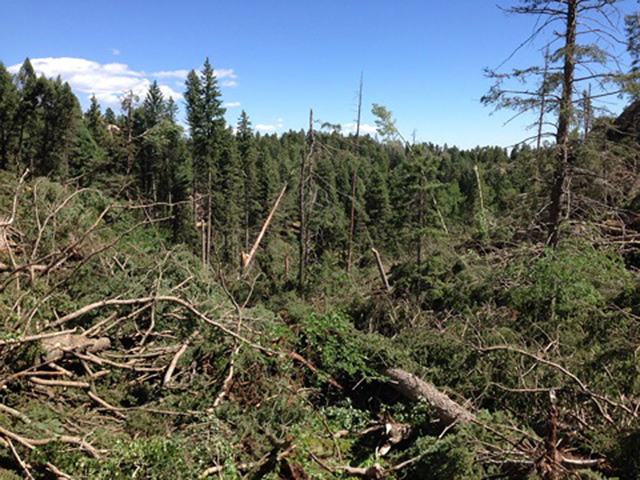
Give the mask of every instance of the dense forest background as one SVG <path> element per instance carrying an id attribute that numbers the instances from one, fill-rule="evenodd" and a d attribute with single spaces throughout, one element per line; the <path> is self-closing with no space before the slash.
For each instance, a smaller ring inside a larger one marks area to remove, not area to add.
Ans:
<path id="1" fill-rule="evenodd" d="M 342 134 L 340 126 L 310 118 L 308 129 L 270 136 L 256 133 L 246 112 L 228 126 L 218 83 L 209 60 L 188 75 L 185 87 L 186 131 L 179 119 L 179 108 L 153 83 L 143 99 L 126 93 L 119 111 L 103 110 L 94 97 L 84 113 L 68 84 L 36 75 L 28 59 L 16 75 L 0 64 L 0 374 L 0 477 L 5 478 L 345 478 L 640 478 L 640 274 L 640 104 L 637 98 L 637 61 L 625 72 L 602 73 L 629 106 L 619 117 L 598 109 L 599 92 L 578 89 L 573 69 L 603 57 L 598 47 L 582 48 L 572 36 L 571 6 L 596 13 L 610 2 L 571 0 L 564 2 L 523 2 L 523 14 L 555 15 L 541 3 L 562 3 L 566 44 L 537 68 L 512 72 L 515 80 L 532 73 L 540 80 L 531 91 L 509 90 L 506 75 L 487 74 L 498 81 L 483 102 L 535 114 L 534 137 L 512 148 L 480 147 L 471 150 L 407 141 L 387 107 L 373 104 L 379 135 Z M 630 16 L 626 40 L 632 60 L 638 58 L 638 16 Z M 543 135 L 551 121 L 553 136 Z"/>

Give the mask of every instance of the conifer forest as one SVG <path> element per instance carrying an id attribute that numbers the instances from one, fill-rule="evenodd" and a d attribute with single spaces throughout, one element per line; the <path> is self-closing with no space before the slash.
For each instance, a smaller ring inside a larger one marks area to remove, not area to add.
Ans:
<path id="1" fill-rule="evenodd" d="M 28 57 L 16 73 L 0 63 L 0 478 L 5 479 L 491 479 L 640 479 L 640 15 L 628 15 L 618 36 L 630 61 L 627 69 L 608 54 L 607 44 L 590 39 L 612 37 L 607 19 L 615 0 L 511 1 L 510 14 L 552 23 L 557 35 L 538 63 L 505 73 L 485 72 L 493 84 L 481 100 L 488 108 L 529 115 L 534 123 L 513 148 L 482 146 L 470 149 L 414 141 L 398 127 L 392 106 L 363 104 L 361 80 L 356 133 L 344 133 L 340 125 L 317 120 L 310 109 L 307 128 L 279 134 L 260 133 L 253 127 L 248 104 L 234 124 L 227 120 L 213 54 L 187 75 L 180 106 L 152 83 L 145 96 L 123 93 L 120 108 L 104 108 L 94 96 L 84 109 L 67 82 L 37 74 Z M 361 110 L 374 113 L 377 134 L 359 131 Z M 601 105 L 603 97 L 623 103 L 615 115 Z"/>

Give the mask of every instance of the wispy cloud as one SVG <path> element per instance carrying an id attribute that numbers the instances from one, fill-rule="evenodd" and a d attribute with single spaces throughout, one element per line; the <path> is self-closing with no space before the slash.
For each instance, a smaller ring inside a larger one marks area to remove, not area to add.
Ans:
<path id="1" fill-rule="evenodd" d="M 241 102 L 225 102 L 223 105 L 223 107 L 228 108 L 234 108 L 239 107 L 241 106 Z"/>
<path id="2" fill-rule="evenodd" d="M 234 80 L 227 80 L 229 81 L 225 81 L 221 82 L 221 86 L 224 87 L 233 87 L 237 86 L 237 82 Z"/>
<path id="3" fill-rule="evenodd" d="M 68 82 L 76 94 L 85 94 L 85 99 L 94 94 L 99 102 L 108 106 L 118 106 L 123 94 L 132 91 L 142 99 L 145 95 L 153 80 L 158 80 L 161 91 L 166 98 L 172 97 L 175 101 L 182 99 L 182 94 L 173 89 L 182 86 L 174 80 L 185 80 L 189 70 L 167 70 L 149 73 L 132 69 L 129 65 L 122 63 L 101 63 L 81 58 L 63 57 L 54 57 L 30 59 L 35 71 L 47 77 L 55 77 L 60 76 L 62 80 Z M 217 78 L 226 78 L 233 79 L 237 77 L 232 69 L 221 69 L 216 71 Z M 9 67 L 10 72 L 15 73 L 19 71 L 21 64 Z M 161 81 L 171 79 L 174 88 Z M 116 55 L 116 49 L 112 49 L 112 54 Z"/>
<path id="4" fill-rule="evenodd" d="M 177 70 L 174 70 L 154 72 L 149 75 L 158 78 L 173 78 L 185 80 L 189 72 L 189 71 L 185 69 L 181 69 Z"/>
<path id="5" fill-rule="evenodd" d="M 360 124 L 360 134 L 366 134 L 374 135 L 378 132 L 375 126 L 367 124 Z M 343 125 L 341 130 L 343 134 L 352 134 L 356 132 L 357 123 L 351 122 Z"/>
<path id="6" fill-rule="evenodd" d="M 236 79 L 237 75 L 235 74 L 233 69 L 214 69 L 214 73 L 217 78 L 220 79 L 227 78 Z"/>
<path id="7" fill-rule="evenodd" d="M 281 118 L 277 118 L 275 122 L 272 124 L 259 124 L 255 125 L 255 129 L 262 132 L 274 132 L 283 128 L 283 119 Z"/>
<path id="8" fill-rule="evenodd" d="M 118 56 L 122 53 L 121 52 L 119 49 L 115 48 L 111 48 L 110 50 L 112 55 L 114 56 Z"/>

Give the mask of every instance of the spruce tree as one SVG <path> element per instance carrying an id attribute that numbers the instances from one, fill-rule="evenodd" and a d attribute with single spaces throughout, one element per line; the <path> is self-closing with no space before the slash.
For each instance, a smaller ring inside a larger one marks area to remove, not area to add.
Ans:
<path id="1" fill-rule="evenodd" d="M 9 167 L 10 159 L 15 148 L 16 137 L 15 132 L 15 123 L 17 119 L 20 98 L 18 90 L 14 84 L 13 77 L 0 61 L 0 168 L 5 169 Z"/>
<path id="2" fill-rule="evenodd" d="M 219 223 L 220 219 L 214 217 L 214 212 L 219 206 L 214 204 L 214 194 L 216 185 L 220 184 L 219 171 L 225 132 L 225 122 L 221 96 L 213 68 L 207 58 L 199 75 L 193 70 L 187 75 L 185 97 L 188 122 L 191 134 L 194 184 L 194 209 L 196 217 L 196 223 L 201 229 L 201 247 L 203 265 L 208 264 L 211 259 L 213 228 L 213 221 Z M 224 201 L 218 196 L 218 201 Z"/>
<path id="3" fill-rule="evenodd" d="M 248 251 L 253 230 L 258 224 L 259 216 L 261 207 L 258 196 L 259 195 L 257 161 L 257 151 L 250 121 L 245 111 L 243 110 L 237 124 L 236 141 L 237 143 L 244 183 L 243 187 L 244 231 L 244 250 Z"/>

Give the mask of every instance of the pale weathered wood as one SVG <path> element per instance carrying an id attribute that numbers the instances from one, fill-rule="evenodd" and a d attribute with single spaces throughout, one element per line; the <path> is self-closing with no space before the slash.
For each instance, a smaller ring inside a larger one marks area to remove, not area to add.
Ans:
<path id="1" fill-rule="evenodd" d="M 471 412 L 454 401 L 435 387 L 416 376 L 403 370 L 395 368 L 389 368 L 383 372 L 390 380 L 391 384 L 395 390 L 409 400 L 416 401 L 423 399 L 432 407 L 435 414 L 440 421 L 446 426 L 455 423 L 467 423 L 471 421 L 475 418 Z"/>
<path id="2" fill-rule="evenodd" d="M 246 270 L 249 266 L 259 246 L 261 241 L 274 214 L 286 190 L 287 186 L 286 183 L 282 189 L 270 211 L 269 215 L 265 221 L 261 230 L 249 254 L 243 254 L 242 259 L 243 265 L 243 269 Z"/>
<path id="3" fill-rule="evenodd" d="M 375 248 L 371 248 L 372 251 L 375 257 L 380 276 L 386 291 L 389 292 L 391 291 L 390 285 L 383 265 L 381 259 L 379 252 Z"/>

